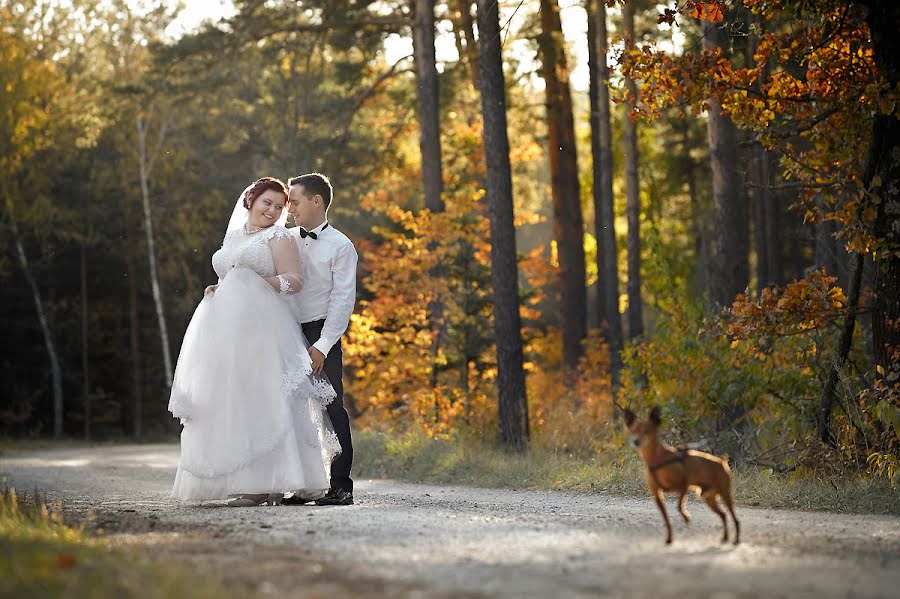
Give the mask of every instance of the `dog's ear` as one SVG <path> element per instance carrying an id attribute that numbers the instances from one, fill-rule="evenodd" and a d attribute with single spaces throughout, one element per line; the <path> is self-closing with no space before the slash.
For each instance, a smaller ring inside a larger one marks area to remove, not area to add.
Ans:
<path id="1" fill-rule="evenodd" d="M 649 419 L 654 425 L 659 426 L 661 422 L 661 408 L 657 405 L 652 408 L 649 417 Z"/>
<path id="2" fill-rule="evenodd" d="M 626 427 L 630 427 L 635 420 L 636 416 L 631 410 L 627 408 L 623 410 L 623 415 Z"/>

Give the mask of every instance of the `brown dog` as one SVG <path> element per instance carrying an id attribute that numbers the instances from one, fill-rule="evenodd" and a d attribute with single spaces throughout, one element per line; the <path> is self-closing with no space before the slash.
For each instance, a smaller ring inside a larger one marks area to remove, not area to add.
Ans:
<path id="1" fill-rule="evenodd" d="M 688 489 L 694 488 L 707 505 L 721 517 L 724 530 L 722 542 L 728 542 L 728 528 L 726 515 L 718 503 L 717 497 L 721 497 L 732 517 L 735 527 L 734 544 L 738 544 L 740 537 L 740 525 L 734 511 L 732 496 L 732 474 L 726 460 L 710 454 L 694 450 L 673 448 L 660 440 L 658 433 L 660 422 L 660 409 L 658 405 L 651 410 L 648 420 L 641 421 L 628 409 L 623 409 L 626 428 L 647 467 L 647 480 L 650 493 L 655 499 L 664 519 L 667 530 L 666 544 L 672 543 L 672 528 L 665 506 L 664 492 L 679 492 L 679 511 L 687 523 L 691 519 L 685 508 Z"/>

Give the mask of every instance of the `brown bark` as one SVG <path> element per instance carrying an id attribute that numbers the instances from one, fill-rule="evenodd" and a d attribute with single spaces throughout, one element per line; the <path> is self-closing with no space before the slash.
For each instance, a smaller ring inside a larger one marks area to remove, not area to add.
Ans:
<path id="1" fill-rule="evenodd" d="M 479 68 L 478 47 L 474 32 L 474 25 L 471 10 L 472 3 L 471 0 L 456 0 L 457 10 L 459 17 L 459 30 L 465 42 L 464 54 L 460 54 L 460 58 L 465 60 L 473 87 L 477 90 L 479 89 Z"/>
<path id="2" fill-rule="evenodd" d="M 780 243 L 777 225 L 777 208 L 772 187 L 772 154 L 760 144 L 754 144 L 752 148 L 752 167 L 749 175 L 753 182 L 751 189 L 753 216 L 754 247 L 756 256 L 757 290 L 781 283 L 779 256 L 779 247 Z"/>
<path id="3" fill-rule="evenodd" d="M 892 362 L 892 352 L 900 351 L 900 120 L 895 106 L 890 114 L 878 114 L 874 120 L 873 133 L 869 155 L 874 161 L 870 183 L 871 195 L 880 199 L 874 226 L 874 233 L 880 247 L 875 256 L 872 327 L 875 363 L 887 373 Z M 900 36 L 896 35 L 900 27 L 900 4 L 889 0 L 863 2 L 870 8 L 866 19 L 872 35 L 875 63 L 894 90 L 900 84 Z"/>
<path id="4" fill-rule="evenodd" d="M 84 423 L 83 434 L 85 439 L 89 440 L 91 436 L 92 406 L 90 394 L 90 378 L 88 352 L 89 348 L 88 337 L 88 301 L 87 278 L 87 266 L 86 239 L 82 238 L 80 244 L 80 269 L 81 303 L 82 381 L 82 389 L 84 414 Z"/>
<path id="5" fill-rule="evenodd" d="M 425 208 L 434 212 L 441 212 L 445 209 L 441 195 L 443 191 L 440 136 L 438 75 L 436 66 L 434 32 L 435 28 L 434 9 L 434 0 L 415 0 L 414 45 L 414 57 L 417 79 L 417 95 L 420 130 L 419 138 L 421 155 Z"/>
<path id="6" fill-rule="evenodd" d="M 771 188 L 767 188 L 762 196 L 764 219 L 765 259 L 767 263 L 767 270 L 769 285 L 781 285 L 784 281 L 781 257 L 781 237 L 779 231 L 779 212 L 776 194 Z M 769 150 L 763 150 L 760 167 L 761 171 L 761 179 L 767 182 L 772 182 L 776 163 L 775 158 Z"/>
<path id="7" fill-rule="evenodd" d="M 746 290 L 749 280 L 749 234 L 747 212 L 737 170 L 736 129 L 730 118 L 722 112 L 721 104 L 712 97 L 708 102 L 709 106 L 708 121 L 708 139 L 712 171 L 716 249 L 711 283 L 713 299 L 720 305 L 730 305 L 737 294 Z M 727 34 L 720 24 L 704 23 L 704 47 L 709 50 L 719 49 L 726 53 L 728 47 Z"/>
<path id="8" fill-rule="evenodd" d="M 831 434 L 830 427 L 832 409 L 836 395 L 836 388 L 839 376 L 851 349 L 859 300 L 864 260 L 864 254 L 856 254 L 855 264 L 849 291 L 847 308 L 848 310 L 837 352 L 832 364 L 826 384 L 823 390 L 817 415 L 817 422 L 818 436 L 823 442 L 833 445 L 835 440 Z"/>
<path id="9" fill-rule="evenodd" d="M 688 191 L 690 210 L 690 229 L 694 242 L 695 264 L 694 287 L 699 297 L 708 289 L 708 281 L 709 261 L 706 231 L 704 224 L 703 211 L 697 191 L 696 170 L 696 164 L 690 153 L 691 149 L 690 131 L 687 110 L 683 109 L 680 124 L 680 131 L 682 136 L 681 159 L 682 172 Z"/>
<path id="10" fill-rule="evenodd" d="M 418 110 L 420 129 L 420 147 L 425 208 L 433 213 L 444 212 L 444 204 L 441 196 L 443 189 L 440 134 L 438 74 L 436 70 L 434 0 L 415 0 L 415 15 L 413 36 L 414 46 L 414 58 L 416 69 Z M 429 321 L 433 330 L 431 386 L 433 390 L 438 387 L 439 364 L 438 358 L 443 344 L 444 331 L 443 320 L 443 304 L 440 298 L 435 297 L 428 305 Z M 430 272 L 431 277 L 442 277 L 439 265 Z M 435 419 L 439 418 L 439 407 L 435 403 Z"/>
<path id="11" fill-rule="evenodd" d="M 764 288 L 780 283 L 778 256 L 779 243 L 777 232 L 776 208 L 772 186 L 772 154 L 760 142 L 754 142 L 751 146 L 751 166 L 749 177 L 752 183 L 749 187 L 751 193 L 753 222 L 754 244 L 756 263 L 757 290 L 760 291 Z M 756 30 L 749 37 L 745 53 L 748 66 L 755 66 L 755 55 L 759 45 L 760 34 L 764 32 L 765 22 L 756 15 L 750 15 Z M 751 86 L 757 92 L 760 88 L 760 81 L 756 80 Z M 767 66 L 761 78 L 765 78 L 769 72 Z"/>
<path id="12" fill-rule="evenodd" d="M 131 417 L 131 430 L 134 437 L 140 439 L 142 435 L 143 414 L 142 395 L 142 365 L 140 347 L 139 297 L 137 284 L 136 253 L 139 241 L 136 235 L 136 226 L 130 202 L 123 202 L 126 239 L 125 255 L 128 290 L 129 342 L 129 355 L 131 367 L 131 403 L 129 412 Z"/>
<path id="13" fill-rule="evenodd" d="M 631 116 L 637 96 L 637 84 L 631 77 L 625 77 L 626 98 L 623 138 L 625 160 L 626 212 L 628 225 L 627 246 L 628 277 L 627 281 L 628 303 L 628 333 L 630 340 L 639 337 L 643 334 L 643 309 L 641 293 L 640 195 L 638 173 L 638 156 L 636 123 L 632 120 Z M 634 32 L 635 0 L 628 0 L 623 8 L 623 31 L 627 50 L 634 49 Z"/>
<path id="14" fill-rule="evenodd" d="M 574 124 L 568 69 L 557 0 L 540 0 L 540 10 L 542 31 L 538 38 L 545 88 L 554 220 L 554 232 L 557 243 L 559 266 L 558 274 L 561 290 L 561 306 L 563 337 L 563 367 L 567 374 L 566 386 L 574 385 L 587 326 L 587 307 L 583 221 L 581 207 Z"/>
<path id="15" fill-rule="evenodd" d="M 823 220 L 814 224 L 814 267 L 819 268 L 824 267 L 828 273 L 835 276 L 839 275 L 838 247 L 838 243 L 834 236 L 837 230 L 836 223 L 830 220 Z M 820 195 L 816 201 L 817 206 L 820 211 L 825 211 L 826 207 Z"/>
<path id="16" fill-rule="evenodd" d="M 608 85 L 609 77 L 606 52 L 608 45 L 605 1 L 585 0 L 588 19 L 588 35 L 590 86 L 592 162 L 593 174 L 594 223 L 597 242 L 598 294 L 598 320 L 609 348 L 610 358 L 610 376 L 613 389 L 617 389 L 622 365 L 620 353 L 623 347 L 621 320 L 618 309 L 619 283 L 614 209 L 612 139 L 609 91 Z"/>
<path id="17" fill-rule="evenodd" d="M 518 274 L 507 125 L 505 90 L 500 41 L 498 5 L 495 0 L 478 0 L 479 60 L 481 67 L 481 81 L 484 153 L 486 164 L 486 188 L 490 222 L 494 324 L 498 373 L 497 377 L 500 439 L 505 447 L 518 451 L 525 450 L 529 444 L 529 427 L 519 301 Z"/>

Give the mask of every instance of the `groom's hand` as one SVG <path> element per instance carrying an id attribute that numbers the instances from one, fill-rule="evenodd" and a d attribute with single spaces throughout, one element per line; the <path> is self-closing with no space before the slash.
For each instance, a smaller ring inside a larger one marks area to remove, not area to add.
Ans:
<path id="1" fill-rule="evenodd" d="M 311 346 L 309 349 L 309 353 L 311 358 L 312 366 L 312 372 L 317 375 L 321 373 L 324 367 L 325 355 L 321 351 L 316 348 Z"/>

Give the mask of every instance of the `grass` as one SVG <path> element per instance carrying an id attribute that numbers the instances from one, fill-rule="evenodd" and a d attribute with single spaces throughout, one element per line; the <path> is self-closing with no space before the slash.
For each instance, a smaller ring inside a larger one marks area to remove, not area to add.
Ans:
<path id="1" fill-rule="evenodd" d="M 128 552 L 113 549 L 107 540 L 91 537 L 78 527 L 67 525 L 38 495 L 18 496 L 14 489 L 4 488 L 0 491 L 0 597 L 71 597 L 97 599 L 128 597 L 161 598 L 195 597 L 199 599 L 227 596 L 223 588 L 214 583 L 197 577 L 180 565 L 170 566 L 149 563 Z"/>
<path id="2" fill-rule="evenodd" d="M 354 467 L 357 477 L 390 478 L 406 481 L 524 489 L 546 489 L 613 494 L 635 497 L 647 497 L 644 468 L 635 452 L 623 447 L 589 458 L 584 458 L 551 448 L 536 446 L 524 455 L 511 454 L 479 442 L 432 439 L 420 434 L 392 435 L 362 430 L 354 435 Z M 745 467 L 734 471 L 735 500 L 740 504 L 759 507 L 895 515 L 900 515 L 900 494 L 885 481 L 858 472 L 828 478 L 806 473 L 777 474 L 761 468 Z"/>

